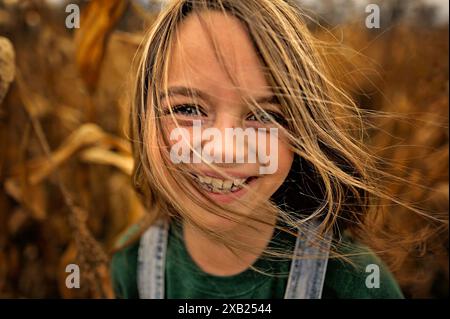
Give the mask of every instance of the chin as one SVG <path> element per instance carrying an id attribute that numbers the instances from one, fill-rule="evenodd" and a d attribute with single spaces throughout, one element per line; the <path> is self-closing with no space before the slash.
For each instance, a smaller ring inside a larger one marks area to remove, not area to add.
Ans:
<path id="1" fill-rule="evenodd" d="M 232 219 L 229 219 L 225 217 L 220 216 L 210 212 L 205 212 L 205 216 L 201 217 L 200 224 L 204 226 L 210 230 L 216 232 L 224 232 L 231 231 L 237 228 L 243 224 L 243 219 L 246 217 L 241 216 L 237 216 Z"/>

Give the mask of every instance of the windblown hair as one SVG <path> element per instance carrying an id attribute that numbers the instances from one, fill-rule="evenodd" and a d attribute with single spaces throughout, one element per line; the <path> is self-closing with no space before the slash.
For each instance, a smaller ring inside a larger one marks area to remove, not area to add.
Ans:
<path id="1" fill-rule="evenodd" d="M 364 114 L 347 94 L 333 83 L 329 69 L 320 53 L 320 44 L 310 33 L 306 25 L 308 17 L 297 5 L 284 0 L 174 0 L 166 6 L 148 33 L 138 65 L 131 105 L 131 135 L 135 165 L 133 173 L 133 182 L 149 212 L 143 230 L 157 219 L 178 217 L 194 224 L 198 229 L 219 240 L 223 238 L 192 218 L 177 194 L 190 192 L 184 185 L 196 187 L 183 168 L 172 163 L 168 157 L 167 142 L 161 137 L 163 128 L 161 121 L 163 115 L 159 92 L 167 91 L 168 64 L 173 42 L 177 41 L 179 26 L 187 16 L 197 14 L 207 32 L 211 27 L 207 19 L 200 17 L 199 13 L 209 10 L 218 11 L 238 19 L 245 26 L 262 65 L 271 88 L 287 121 L 285 126 L 274 123 L 287 136 L 294 155 L 294 160 L 288 178 L 267 204 L 267 214 L 276 214 L 283 223 L 283 230 L 291 233 L 304 221 L 314 219 L 321 221 L 317 236 L 318 240 L 328 233 L 333 233 L 337 243 L 344 230 L 368 243 L 374 223 L 385 213 L 381 206 L 380 201 L 403 205 L 398 199 L 392 197 L 383 187 L 383 183 L 389 176 L 377 169 L 375 159 L 365 145 Z M 230 216 L 230 212 L 210 201 L 207 206 L 208 211 L 223 216 Z M 252 249 L 243 243 L 226 242 L 231 248 Z M 192 201 L 198 205 L 205 205 L 192 193 Z M 262 212 L 250 218 L 263 222 Z M 249 103 L 255 108 L 260 108 L 256 103 Z M 233 216 L 239 216 L 239 212 L 232 211 Z M 415 212 L 421 214 L 419 210 L 411 208 Z M 221 57 L 219 48 L 216 56 Z"/>

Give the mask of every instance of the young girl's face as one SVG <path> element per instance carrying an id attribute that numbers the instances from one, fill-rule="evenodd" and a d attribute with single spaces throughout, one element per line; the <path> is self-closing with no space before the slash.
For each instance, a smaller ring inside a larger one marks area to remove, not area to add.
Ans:
<path id="1" fill-rule="evenodd" d="M 161 106 L 166 113 L 171 109 L 180 127 L 188 130 L 191 144 L 195 144 L 193 134 L 193 120 L 201 121 L 202 128 L 217 128 L 225 137 L 225 128 L 264 128 L 277 127 L 260 112 L 258 117 L 248 104 L 248 100 L 254 100 L 276 120 L 283 123 L 283 115 L 264 73 L 264 69 L 258 58 L 244 25 L 236 18 L 217 12 L 208 11 L 200 14 L 204 21 L 211 22 L 211 27 L 206 29 L 197 16 L 192 14 L 182 22 L 168 62 L 168 94 L 161 93 Z M 269 174 L 261 174 L 261 162 L 225 163 L 213 164 L 220 172 L 215 171 L 207 163 L 191 163 L 187 165 L 189 173 L 195 183 L 199 184 L 201 192 L 186 184 L 200 198 L 204 199 L 200 192 L 222 207 L 230 207 L 239 211 L 245 216 L 258 213 L 258 207 L 268 200 L 281 185 L 287 176 L 293 162 L 293 154 L 280 128 L 276 138 L 277 148 L 272 144 L 269 150 L 269 135 L 264 146 L 258 138 L 255 147 L 265 150 L 272 160 L 276 159 L 276 169 Z M 235 226 L 235 222 L 208 212 L 200 207 L 196 207 L 191 210 L 197 213 L 192 217 L 213 228 L 217 227 L 223 230 Z M 177 141 L 170 139 L 170 135 L 177 126 L 172 116 L 165 113 L 163 120 L 165 139 L 171 148 Z M 235 144 L 230 148 L 223 144 L 219 147 L 213 143 L 213 152 L 234 152 L 233 157 L 238 151 Z M 182 199 L 185 194 L 180 194 L 180 200 L 184 200 L 185 205 L 192 205 L 188 198 Z M 212 36 L 219 48 L 215 50 Z M 242 183 L 246 183 L 249 188 L 242 188 Z M 246 143 L 246 156 L 250 152 Z M 217 52 L 222 54 L 222 62 Z"/>

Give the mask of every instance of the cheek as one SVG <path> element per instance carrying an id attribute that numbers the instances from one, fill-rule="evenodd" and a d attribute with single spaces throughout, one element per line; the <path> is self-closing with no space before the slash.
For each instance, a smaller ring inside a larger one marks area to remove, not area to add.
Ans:
<path id="1" fill-rule="evenodd" d="M 263 197 L 269 197 L 273 195 L 283 183 L 287 177 L 291 169 L 294 157 L 294 154 L 288 144 L 280 141 L 278 149 L 277 156 L 278 164 L 277 162 L 278 167 L 275 173 L 267 175 L 261 180 L 262 184 L 261 195 L 264 194 Z"/>
<path id="2" fill-rule="evenodd" d="M 277 175 L 278 175 L 283 178 L 283 182 L 287 176 L 292 166 L 293 161 L 294 157 L 294 154 L 289 146 L 286 142 L 280 142 L 279 144 L 278 157 L 278 166 Z"/>
<path id="3" fill-rule="evenodd" d="M 163 138 L 163 145 L 165 145 L 170 152 L 171 147 L 182 142 L 188 145 L 192 145 L 192 129 L 189 127 L 177 125 L 173 120 L 169 119 L 164 119 L 162 122 L 162 130 L 161 135 Z M 188 139 L 183 139 L 181 136 L 183 136 Z M 172 134 L 173 139 L 170 138 Z"/>

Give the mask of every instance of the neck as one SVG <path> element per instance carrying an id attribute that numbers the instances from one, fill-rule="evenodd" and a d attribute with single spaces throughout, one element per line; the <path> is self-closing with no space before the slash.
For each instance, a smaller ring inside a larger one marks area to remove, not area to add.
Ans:
<path id="1" fill-rule="evenodd" d="M 247 247 L 252 247 L 250 251 L 246 249 L 232 248 L 205 234 L 189 223 L 184 223 L 183 231 L 185 244 L 191 257 L 200 268 L 207 273 L 218 276 L 230 276 L 238 274 L 244 271 L 248 268 L 256 261 L 267 246 L 273 234 L 275 222 L 275 217 L 272 223 L 264 224 L 255 221 L 252 225 L 244 225 L 238 226 L 225 234 L 225 242 L 231 242 L 236 243 L 240 242 L 245 243 Z"/>

